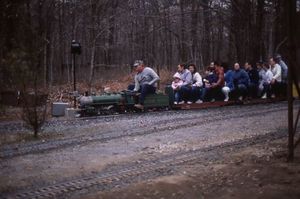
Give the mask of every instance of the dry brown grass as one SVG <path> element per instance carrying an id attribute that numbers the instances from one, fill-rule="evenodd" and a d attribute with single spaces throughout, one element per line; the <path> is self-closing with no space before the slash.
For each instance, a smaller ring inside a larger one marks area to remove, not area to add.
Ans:
<path id="1" fill-rule="evenodd" d="M 162 69 L 161 71 L 160 69 L 160 80 L 161 78 L 160 83 L 160 89 L 164 89 L 165 86 L 172 83 L 174 72 L 175 74 L 175 71 L 171 71 L 166 69 Z"/>

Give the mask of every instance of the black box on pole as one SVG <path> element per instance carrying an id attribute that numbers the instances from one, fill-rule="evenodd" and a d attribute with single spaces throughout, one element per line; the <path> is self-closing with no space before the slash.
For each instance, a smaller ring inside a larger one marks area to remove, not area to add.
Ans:
<path id="1" fill-rule="evenodd" d="M 76 61 L 75 63 L 76 54 L 80 55 L 81 53 L 81 47 L 80 43 L 75 41 L 76 40 L 72 40 L 71 47 L 71 54 L 73 54 L 73 76 L 74 82 L 73 80 L 74 92 L 74 108 L 76 108 L 76 98 L 75 94 L 76 90 L 76 74 L 75 69 L 76 63 L 75 65 Z"/>

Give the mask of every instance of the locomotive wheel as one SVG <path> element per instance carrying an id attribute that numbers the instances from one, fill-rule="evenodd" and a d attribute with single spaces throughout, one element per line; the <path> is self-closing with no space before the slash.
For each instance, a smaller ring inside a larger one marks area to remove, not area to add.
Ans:
<path id="1" fill-rule="evenodd" d="M 104 113 L 107 115 L 111 115 L 116 113 L 117 111 L 116 107 L 114 106 L 116 105 L 111 105 L 107 107 L 106 108 Z"/>

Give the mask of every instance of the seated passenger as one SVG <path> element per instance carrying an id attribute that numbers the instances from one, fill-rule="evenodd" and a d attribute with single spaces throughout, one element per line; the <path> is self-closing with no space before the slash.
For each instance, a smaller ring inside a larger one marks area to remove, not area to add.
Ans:
<path id="1" fill-rule="evenodd" d="M 179 97 L 180 97 L 179 92 L 180 86 L 182 86 L 183 82 L 181 79 L 180 74 L 177 72 L 176 72 L 173 77 L 174 79 L 171 86 L 174 92 L 175 98 L 174 104 L 178 104 L 179 100 L 180 100 Z"/>
<path id="2" fill-rule="evenodd" d="M 249 97 L 254 98 L 258 97 L 257 96 L 257 93 L 259 77 L 257 69 L 253 67 L 251 63 L 247 62 L 246 62 L 244 66 L 246 71 L 247 72 L 250 79 L 249 85 L 248 87 L 249 93 Z"/>
<path id="3" fill-rule="evenodd" d="M 215 73 L 215 67 L 213 67 L 209 66 L 209 68 L 208 66 L 205 72 L 205 78 L 203 79 L 204 85 L 215 83 L 216 83 L 218 79 L 216 74 Z"/>
<path id="4" fill-rule="evenodd" d="M 189 67 L 189 71 L 190 71 L 192 75 L 193 83 L 191 89 L 191 95 L 190 97 L 192 102 L 197 103 L 201 103 L 203 102 L 201 98 L 202 89 L 203 83 L 201 75 L 197 72 L 197 68 L 196 68 L 195 64 L 190 64 Z"/>
<path id="5" fill-rule="evenodd" d="M 209 98 L 211 97 L 207 95 L 207 93 L 211 88 L 213 83 L 216 83 L 218 80 L 217 75 L 215 73 L 215 67 L 210 65 L 211 66 L 208 66 L 205 72 L 205 76 L 203 80 L 203 84 L 202 95 L 201 99 L 204 101 L 208 101 L 213 100 Z"/>
<path id="6" fill-rule="evenodd" d="M 259 80 L 258 93 L 258 97 L 260 97 L 264 99 L 268 97 L 270 97 L 270 84 L 272 80 L 273 76 L 273 75 L 270 69 L 269 68 L 268 64 L 260 63 L 259 64 L 258 62 L 257 67 L 259 71 Z"/>
<path id="7" fill-rule="evenodd" d="M 247 72 L 243 69 L 241 69 L 239 64 L 235 62 L 234 66 L 234 70 L 232 76 L 233 85 L 234 87 L 232 91 L 231 92 L 231 97 L 235 100 L 242 100 L 247 95 L 248 87 L 250 80 Z"/>
<path id="8" fill-rule="evenodd" d="M 191 104 L 191 101 L 189 101 L 189 95 L 191 90 L 192 80 L 192 76 L 191 72 L 187 69 L 186 69 L 184 64 L 179 64 L 177 70 L 178 68 L 178 72 L 180 75 L 181 79 L 183 82 L 179 89 L 179 100 L 180 100 L 179 104 L 182 104 L 186 102 L 189 104 Z"/>
<path id="9" fill-rule="evenodd" d="M 145 66 L 142 60 L 136 60 L 134 64 L 134 67 L 137 73 L 135 76 L 135 86 L 134 91 L 136 91 L 141 93 L 139 96 L 139 103 L 134 105 L 136 108 L 143 109 L 143 106 L 146 95 L 150 94 L 155 93 L 157 85 L 157 83 L 160 79 L 159 77 L 154 70 L 149 67 L 145 67 Z"/>
<path id="10" fill-rule="evenodd" d="M 273 77 L 271 83 L 271 97 L 275 98 L 274 97 L 276 96 L 277 98 L 280 94 L 280 91 L 282 78 L 281 73 L 281 69 L 280 65 L 276 62 L 276 60 L 272 58 L 270 58 L 269 61 L 269 63 L 271 67 L 271 71 L 273 75 Z"/>
<path id="11" fill-rule="evenodd" d="M 275 58 L 277 64 L 278 63 L 281 67 L 281 73 L 282 79 L 282 83 L 287 83 L 288 75 L 288 67 L 284 61 L 283 62 L 282 58 L 280 54 L 277 54 Z"/>
<path id="12" fill-rule="evenodd" d="M 258 70 L 259 75 L 258 90 L 258 97 L 262 97 L 263 95 L 262 91 L 263 91 L 264 88 L 263 87 L 264 79 L 266 72 L 263 67 L 264 63 L 261 61 L 260 61 L 256 63 L 256 66 Z"/>
<path id="13" fill-rule="evenodd" d="M 281 55 L 277 54 L 275 58 L 276 62 L 281 66 L 281 73 L 282 79 L 281 83 L 280 94 L 285 97 L 287 93 L 287 88 L 286 90 L 287 86 L 288 72 L 288 67 L 284 61 L 282 59 Z"/>
<path id="14" fill-rule="evenodd" d="M 233 83 L 232 77 L 233 71 L 230 69 L 228 69 L 228 66 L 224 66 L 224 65 L 223 63 L 223 67 L 225 71 L 226 71 L 224 75 L 225 85 L 222 89 L 222 91 L 225 97 L 224 102 L 225 100 L 225 102 L 229 100 L 229 94 L 233 89 L 234 88 Z"/>
<path id="15" fill-rule="evenodd" d="M 224 98 L 224 94 L 223 96 L 222 89 L 223 87 L 225 82 L 224 79 L 224 69 L 219 63 L 215 62 L 214 63 L 215 70 L 215 74 L 217 77 L 217 81 L 212 83 L 211 85 L 206 86 L 205 91 L 204 97 L 203 99 L 204 101 L 208 101 L 223 100 Z"/>

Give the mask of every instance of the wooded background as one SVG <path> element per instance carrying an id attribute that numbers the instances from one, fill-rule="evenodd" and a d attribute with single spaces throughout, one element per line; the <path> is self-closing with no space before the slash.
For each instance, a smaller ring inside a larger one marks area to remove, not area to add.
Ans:
<path id="1" fill-rule="evenodd" d="M 130 73 L 132 62 L 136 59 L 144 59 L 146 64 L 156 69 L 174 71 L 178 63 L 194 63 L 201 69 L 214 60 L 231 64 L 235 62 L 243 63 L 247 61 L 253 62 L 264 60 L 276 53 L 282 54 L 284 58 L 287 53 L 287 37 L 288 33 L 287 6 L 285 0 L 1 0 L 0 6 L 0 59 L 1 69 L 0 74 L 2 89 L 17 84 L 20 79 L 35 77 L 42 85 L 47 87 L 56 84 L 72 83 L 72 60 L 70 48 L 73 38 L 82 44 L 82 54 L 77 57 L 76 65 L 77 79 L 92 85 L 94 80 L 116 78 L 118 74 Z M 299 18 L 300 0 L 294 0 L 296 5 Z"/>

